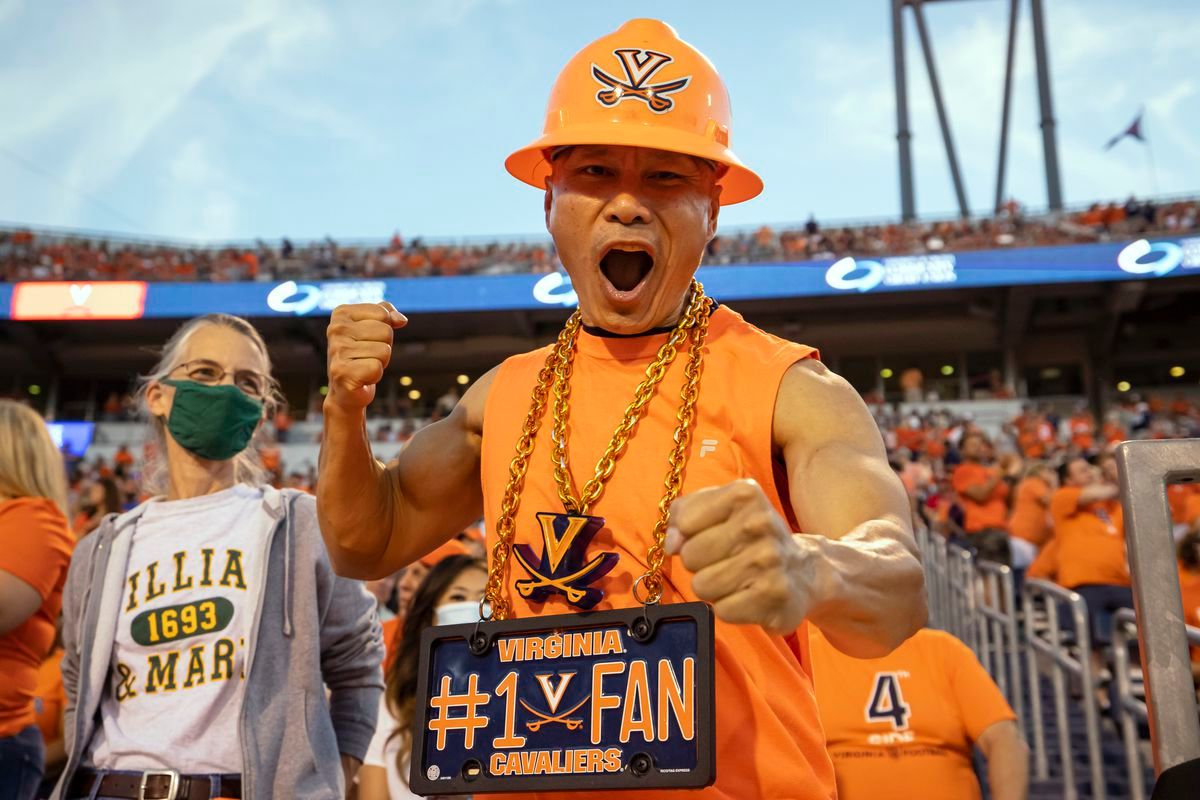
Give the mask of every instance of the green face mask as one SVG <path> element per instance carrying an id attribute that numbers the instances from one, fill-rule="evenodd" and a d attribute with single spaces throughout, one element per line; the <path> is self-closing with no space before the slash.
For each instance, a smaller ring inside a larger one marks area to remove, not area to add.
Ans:
<path id="1" fill-rule="evenodd" d="M 178 444 L 203 459 L 215 461 L 229 460 L 247 447 L 262 416 L 263 403 L 248 396 L 234 385 L 208 385 L 188 380 L 161 380 L 176 389 L 166 428 Z"/>

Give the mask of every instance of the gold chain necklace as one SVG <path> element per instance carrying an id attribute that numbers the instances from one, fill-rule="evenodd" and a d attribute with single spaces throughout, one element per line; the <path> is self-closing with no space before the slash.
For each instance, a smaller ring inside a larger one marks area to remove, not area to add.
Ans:
<path id="1" fill-rule="evenodd" d="M 578 310 L 569 318 L 539 373 L 531 403 L 518 440 L 496 526 L 496 537 L 484 598 L 491 607 L 493 620 L 508 619 L 512 607 L 504 594 L 503 577 L 515 534 L 515 517 L 535 441 L 551 391 L 555 396 L 553 410 L 552 457 L 559 496 L 569 513 L 585 515 L 600 497 L 627 443 L 645 413 L 645 409 L 685 340 L 689 342 L 689 357 L 685 369 L 673 449 L 668 459 L 670 469 L 664 481 L 664 493 L 658 504 L 659 517 L 653 530 L 653 541 L 647 552 L 647 570 L 633 585 L 644 584 L 646 603 L 657 603 L 662 594 L 661 568 L 665 559 L 664 546 L 670 506 L 679 493 L 694 421 L 702 367 L 702 353 L 712 304 L 698 281 L 693 280 L 690 300 L 677 325 L 650 364 L 608 446 L 577 499 L 574 495 L 567 457 L 567 427 L 572 366 L 582 319 Z"/>

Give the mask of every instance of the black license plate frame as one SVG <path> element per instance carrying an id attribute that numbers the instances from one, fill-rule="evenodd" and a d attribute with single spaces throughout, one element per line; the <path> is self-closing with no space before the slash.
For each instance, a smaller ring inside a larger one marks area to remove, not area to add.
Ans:
<path id="1" fill-rule="evenodd" d="M 691 602 L 426 628 L 422 634 L 412 739 L 410 787 L 417 794 L 453 795 L 496 792 L 613 791 L 632 789 L 701 788 L 712 784 L 716 776 L 714 625 L 711 607 L 702 602 Z M 607 704 L 619 695 L 605 694 L 607 677 L 611 687 L 622 674 L 628 683 L 617 708 Z M 573 677 L 590 664 L 593 670 L 567 697 Z M 589 724 L 567 717 L 586 705 Z M 495 747 L 495 741 L 512 741 L 523 737 L 526 744 Z M 551 709 L 544 713 L 525 702 L 530 697 Z M 642 729 L 617 742 L 628 730 L 626 720 Z M 617 737 L 610 736 L 614 716 L 621 716 Z M 492 774 L 499 763 L 518 774 Z M 578 706 L 573 702 L 586 681 L 585 700 Z M 620 750 L 619 769 L 613 769 L 612 750 Z M 529 640 L 539 639 L 536 659 Z M 641 707 L 640 720 L 626 706 Z M 553 687 L 548 672 L 558 675 L 558 687 Z M 614 636 L 620 641 L 622 652 L 613 650 Z M 559 714 L 559 704 L 576 707 Z M 496 688 L 511 680 L 508 692 Z M 479 731 L 483 744 L 471 744 Z M 462 716 L 449 712 L 462 705 Z M 559 656 L 551 653 L 557 640 Z"/>

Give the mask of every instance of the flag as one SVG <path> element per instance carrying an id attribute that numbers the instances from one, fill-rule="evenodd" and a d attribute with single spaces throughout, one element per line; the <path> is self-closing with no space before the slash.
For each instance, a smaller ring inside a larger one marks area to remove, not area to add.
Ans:
<path id="1" fill-rule="evenodd" d="M 1131 136 L 1142 142 L 1147 142 L 1141 128 L 1142 125 L 1143 111 L 1139 111 L 1139 113 L 1133 121 L 1124 131 L 1110 139 L 1105 146 L 1104 150 L 1109 150 L 1127 136 Z"/>

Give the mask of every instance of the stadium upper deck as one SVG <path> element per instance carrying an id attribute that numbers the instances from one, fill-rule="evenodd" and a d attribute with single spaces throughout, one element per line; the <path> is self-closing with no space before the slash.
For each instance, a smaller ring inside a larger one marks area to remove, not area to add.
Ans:
<path id="1" fill-rule="evenodd" d="M 396 233 L 390 240 L 341 244 L 329 239 L 297 246 L 285 238 L 277 248 L 263 242 L 215 244 L 141 241 L 99 234 L 0 227 L 0 281 L 68 280 L 231 281 L 295 279 L 385 278 L 550 272 L 559 266 L 549 239 L 471 242 L 406 240 Z M 1096 203 L 1067 214 L 1028 215 L 1013 201 L 1000 216 L 971 220 L 955 219 L 914 223 L 882 222 L 822 226 L 813 218 L 803 225 L 776 230 L 768 226 L 720 234 L 709 246 L 705 264 L 719 265 L 831 259 L 845 256 L 872 257 L 1077 244 L 1160 235 L 1173 235 L 1200 231 L 1200 199 L 1186 198 Z"/>

